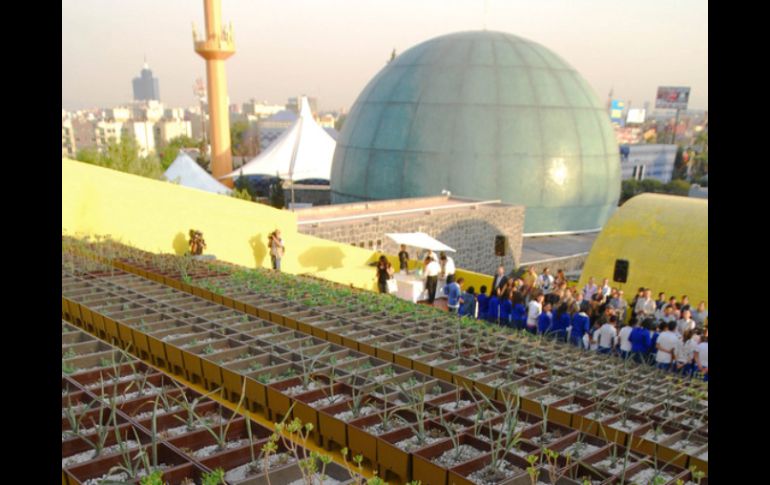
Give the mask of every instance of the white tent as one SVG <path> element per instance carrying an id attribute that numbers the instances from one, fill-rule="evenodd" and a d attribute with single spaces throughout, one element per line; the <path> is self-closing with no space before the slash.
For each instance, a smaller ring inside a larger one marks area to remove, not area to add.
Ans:
<path id="1" fill-rule="evenodd" d="M 241 175 L 268 175 L 277 176 L 284 180 L 321 179 L 330 180 L 332 160 L 336 144 L 335 140 L 322 128 L 315 122 L 306 97 L 302 97 L 300 115 L 293 125 L 289 128 L 254 159 L 244 165 L 239 169 L 221 178 L 232 178 Z"/>
<path id="2" fill-rule="evenodd" d="M 456 252 L 455 250 L 426 234 L 421 232 L 417 232 L 413 233 L 388 233 L 385 235 L 398 244 L 402 244 L 413 247 L 435 251 L 443 251 Z"/>
<path id="3" fill-rule="evenodd" d="M 216 180 L 201 167 L 188 155 L 181 150 L 177 157 L 165 172 L 164 175 L 167 180 L 184 186 L 221 194 L 230 194 L 232 190 Z"/>

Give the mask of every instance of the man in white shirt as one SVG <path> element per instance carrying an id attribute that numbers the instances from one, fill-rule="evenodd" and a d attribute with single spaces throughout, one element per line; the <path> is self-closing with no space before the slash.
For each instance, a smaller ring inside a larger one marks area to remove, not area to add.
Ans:
<path id="1" fill-rule="evenodd" d="M 708 381 L 708 335 L 701 336 L 701 341 L 695 349 L 694 354 L 694 359 L 696 363 L 697 368 L 704 376 L 704 381 Z"/>
<path id="2" fill-rule="evenodd" d="M 542 312 L 542 305 L 544 298 L 544 294 L 538 294 L 536 298 L 529 302 L 528 307 L 527 325 L 527 329 L 529 332 L 534 334 L 537 333 L 537 325 L 539 317 Z"/>
<path id="3" fill-rule="evenodd" d="M 585 300 L 590 301 L 595 293 L 598 291 L 598 287 L 594 282 L 594 278 L 590 276 L 588 282 L 583 289 L 583 295 Z"/>
<path id="4" fill-rule="evenodd" d="M 612 288 L 610 287 L 608 278 L 604 278 L 602 282 L 602 286 L 601 286 L 600 290 L 604 297 L 606 298 L 611 294 Z"/>
<path id="5" fill-rule="evenodd" d="M 598 332 L 597 338 L 598 342 L 598 352 L 604 354 L 609 354 L 615 345 L 617 337 L 617 331 L 615 325 L 617 321 L 617 317 L 615 315 L 611 315 L 606 323 L 601 326 Z"/>
<path id="6" fill-rule="evenodd" d="M 666 371 L 670 370 L 673 361 L 675 357 L 675 350 L 679 343 L 679 337 L 675 332 L 676 326 L 676 322 L 669 322 L 666 330 L 659 335 L 656 345 L 656 362 L 658 368 Z"/>
<path id="7" fill-rule="evenodd" d="M 440 272 L 440 267 L 438 263 L 433 259 L 429 257 L 429 262 L 425 268 L 426 282 L 426 287 L 428 291 L 428 301 L 430 305 L 434 304 L 436 292 L 438 280 L 438 276 Z"/>
<path id="8" fill-rule="evenodd" d="M 543 292 L 546 295 L 550 294 L 553 289 L 554 278 L 549 272 L 549 268 L 545 267 L 542 273 L 537 280 L 537 285 Z"/>
<path id="9" fill-rule="evenodd" d="M 634 313 L 636 314 L 639 321 L 643 321 L 646 317 L 654 315 L 656 309 L 656 305 L 654 301 L 651 297 L 651 291 L 648 287 L 644 293 L 644 298 L 639 298 L 634 309 Z"/>
<path id="10" fill-rule="evenodd" d="M 677 321 L 677 333 L 682 336 L 686 330 L 695 328 L 695 321 L 691 319 L 691 311 L 688 309 L 682 311 L 682 318 Z"/>
<path id="11" fill-rule="evenodd" d="M 502 265 L 498 267 L 497 273 L 494 278 L 492 287 L 495 293 L 499 294 L 501 290 L 506 284 L 508 279 L 505 275 L 505 271 Z"/>
<path id="12" fill-rule="evenodd" d="M 452 283 L 455 279 L 455 273 L 456 271 L 455 264 L 452 258 L 448 256 L 442 251 L 439 258 L 441 267 L 442 268 L 441 273 L 446 279 L 446 284 L 448 285 Z"/>
<path id="13" fill-rule="evenodd" d="M 630 354 L 632 347 L 630 340 L 630 335 L 633 329 L 633 325 L 626 325 L 621 328 L 618 335 L 619 341 L 619 345 L 620 355 L 624 360 L 628 358 Z"/>

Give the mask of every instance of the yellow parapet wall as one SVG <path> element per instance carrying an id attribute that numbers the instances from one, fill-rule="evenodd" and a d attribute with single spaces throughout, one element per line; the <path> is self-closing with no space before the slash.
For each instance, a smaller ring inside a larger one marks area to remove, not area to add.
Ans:
<path id="1" fill-rule="evenodd" d="M 375 269 L 366 265 L 377 257 L 376 252 L 298 233 L 295 213 L 161 181 L 157 181 L 62 158 L 62 233 L 74 235 L 109 235 L 115 239 L 147 251 L 182 254 L 187 250 L 188 231 L 192 228 L 202 231 L 207 245 L 206 253 L 215 255 L 219 259 L 248 267 L 271 267 L 266 236 L 276 228 L 281 230 L 286 248 L 281 270 L 294 274 L 313 274 L 335 282 L 367 289 L 375 289 Z"/>
<path id="2" fill-rule="evenodd" d="M 593 276 L 599 285 L 603 277 L 612 278 L 616 258 L 629 260 L 628 282 L 622 285 L 626 297 L 630 302 L 639 286 L 652 288 L 654 298 L 662 290 L 667 296 L 674 295 L 679 299 L 683 295 L 688 295 L 693 306 L 702 300 L 708 302 L 708 200 L 657 194 L 642 194 L 629 200 L 611 217 L 594 243 L 581 274 L 580 287 L 586 284 L 589 277 Z"/>

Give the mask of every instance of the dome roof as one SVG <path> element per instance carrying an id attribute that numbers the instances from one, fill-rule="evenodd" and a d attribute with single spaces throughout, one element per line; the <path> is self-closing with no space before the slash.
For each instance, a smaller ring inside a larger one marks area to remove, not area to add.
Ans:
<path id="1" fill-rule="evenodd" d="M 589 85 L 573 68 L 545 47 L 517 36 L 498 32 L 482 31 L 457 33 L 434 38 L 409 49 L 389 63 L 366 86 L 353 105 L 340 134 L 333 160 L 331 186 L 333 203 L 438 195 L 445 189 L 458 196 L 495 200 L 526 205 L 525 233 L 543 233 L 599 229 L 616 207 L 620 190 L 619 151 L 607 113 Z"/>

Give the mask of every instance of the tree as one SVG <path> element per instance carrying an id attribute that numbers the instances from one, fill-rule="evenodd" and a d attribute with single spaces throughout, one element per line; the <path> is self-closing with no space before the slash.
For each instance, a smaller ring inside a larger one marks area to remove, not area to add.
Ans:
<path id="1" fill-rule="evenodd" d="M 244 137 L 249 128 L 249 124 L 245 121 L 237 121 L 231 125 L 231 151 L 234 156 L 245 156 L 245 152 L 248 147 L 243 146 L 244 144 Z"/>
<path id="2" fill-rule="evenodd" d="M 285 207 L 285 200 L 283 186 L 280 179 L 278 181 L 272 184 L 270 188 L 270 193 L 269 200 L 271 206 L 281 209 Z"/>
<path id="3" fill-rule="evenodd" d="M 178 155 L 181 148 L 199 148 L 200 142 L 185 135 L 181 135 L 172 139 L 164 146 L 160 152 L 160 159 L 161 165 L 164 171 L 171 165 Z"/>
<path id="4" fill-rule="evenodd" d="M 346 114 L 340 114 L 336 121 L 335 122 L 335 130 L 340 131 L 341 131 L 343 125 L 346 119 Z"/>
<path id="5" fill-rule="evenodd" d="M 685 196 L 689 195 L 690 183 L 684 180 L 673 180 L 668 183 L 664 185 L 664 191 L 669 194 L 676 195 Z"/>
<path id="6" fill-rule="evenodd" d="M 672 176 L 673 179 L 685 179 L 687 175 L 687 163 L 685 163 L 683 153 L 683 147 L 678 145 L 677 151 L 674 162 L 674 168 Z"/>
<path id="7" fill-rule="evenodd" d="M 249 201 L 253 201 L 252 197 L 246 189 L 238 188 L 237 187 L 231 192 L 230 196 L 235 198 Z"/>
<path id="8" fill-rule="evenodd" d="M 159 179 L 163 172 L 159 158 L 153 155 L 141 157 L 139 153 L 139 147 L 135 139 L 129 136 L 123 136 L 120 141 L 110 140 L 104 150 L 100 153 L 92 149 L 81 150 L 76 158 L 78 160 L 111 169 L 155 179 Z"/>

